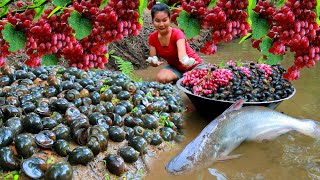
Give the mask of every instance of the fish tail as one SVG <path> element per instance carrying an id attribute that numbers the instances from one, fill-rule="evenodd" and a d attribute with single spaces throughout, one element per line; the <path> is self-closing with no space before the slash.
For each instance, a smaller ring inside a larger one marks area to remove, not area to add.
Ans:
<path id="1" fill-rule="evenodd" d="M 299 126 L 299 129 L 296 130 L 308 136 L 312 137 L 316 139 L 320 139 L 320 123 L 316 121 L 308 119 L 304 119 L 305 122 L 306 120 L 307 126 Z"/>

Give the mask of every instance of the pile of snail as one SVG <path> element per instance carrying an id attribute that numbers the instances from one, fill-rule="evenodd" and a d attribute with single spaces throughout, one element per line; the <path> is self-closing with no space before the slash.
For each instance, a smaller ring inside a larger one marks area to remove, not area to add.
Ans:
<path id="1" fill-rule="evenodd" d="M 183 137 L 182 131 L 183 121 L 181 115 L 185 108 L 176 88 L 169 84 L 162 84 L 155 82 L 134 82 L 125 74 L 101 70 L 85 71 L 74 68 L 69 68 L 57 66 L 50 66 L 34 68 L 30 68 L 21 63 L 14 66 L 5 66 L 0 68 L 0 168 L 4 171 L 22 170 L 27 176 L 33 179 L 72 179 L 72 166 L 80 164 L 85 165 L 91 161 L 101 152 L 108 151 L 108 141 L 125 144 L 118 148 L 117 153 L 108 153 L 105 158 L 106 166 L 109 172 L 118 176 L 125 173 L 125 163 L 134 163 L 146 152 L 149 146 L 157 146 L 166 141 L 181 141 Z M 65 162 L 58 162 L 45 168 L 45 160 L 34 155 L 41 149 L 51 150 L 60 156 L 65 157 Z M 76 143 L 77 147 L 71 150 L 70 142 Z"/>

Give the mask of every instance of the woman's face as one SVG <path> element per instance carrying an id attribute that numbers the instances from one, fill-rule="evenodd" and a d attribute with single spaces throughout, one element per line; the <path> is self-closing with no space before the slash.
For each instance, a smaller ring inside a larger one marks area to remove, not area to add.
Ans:
<path id="1" fill-rule="evenodd" d="M 154 14 L 153 23 L 154 26 L 159 33 L 167 33 L 169 31 L 170 23 L 170 18 L 168 14 L 166 12 L 162 11 L 159 11 Z"/>

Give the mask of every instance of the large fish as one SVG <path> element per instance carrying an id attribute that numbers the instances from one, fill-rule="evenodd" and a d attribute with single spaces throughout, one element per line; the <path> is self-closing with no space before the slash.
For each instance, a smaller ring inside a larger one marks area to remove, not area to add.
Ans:
<path id="1" fill-rule="evenodd" d="M 259 141 L 272 139 L 290 131 L 294 130 L 306 135 L 320 139 L 320 126 L 318 122 L 313 120 L 305 119 L 304 120 L 295 118 L 289 116 L 266 107 L 258 106 L 252 106 L 242 107 L 243 101 L 239 100 L 214 120 L 209 123 L 194 140 L 187 145 L 183 150 L 166 165 L 166 170 L 171 173 L 176 174 L 180 174 L 197 170 L 206 167 L 219 160 L 224 159 L 228 159 L 229 154 L 244 141 L 249 140 Z"/>

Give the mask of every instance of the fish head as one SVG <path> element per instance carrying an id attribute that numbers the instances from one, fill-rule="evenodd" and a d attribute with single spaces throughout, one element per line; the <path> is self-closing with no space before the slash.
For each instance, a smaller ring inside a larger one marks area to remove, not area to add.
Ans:
<path id="1" fill-rule="evenodd" d="M 176 175 L 187 174 L 200 169 L 206 166 L 211 164 L 222 155 L 225 153 L 225 148 L 219 143 L 213 143 L 213 144 L 210 149 L 206 149 L 197 147 L 190 148 L 186 148 L 182 151 L 169 162 L 165 167 L 168 172 Z"/>
<path id="2" fill-rule="evenodd" d="M 171 160 L 170 161 L 166 166 L 165 168 L 169 173 L 177 175 L 182 174 L 193 171 L 196 164 L 195 158 L 196 158 L 194 153 L 185 149 L 185 150 L 181 152 Z"/>

